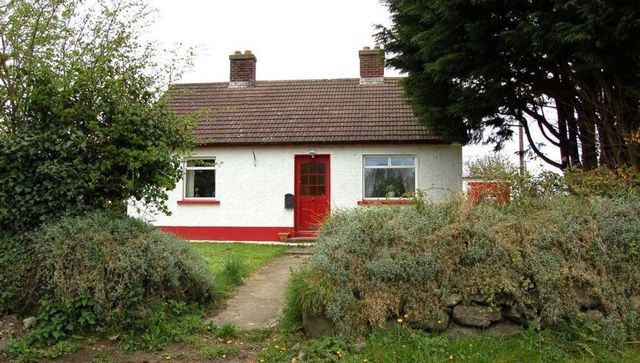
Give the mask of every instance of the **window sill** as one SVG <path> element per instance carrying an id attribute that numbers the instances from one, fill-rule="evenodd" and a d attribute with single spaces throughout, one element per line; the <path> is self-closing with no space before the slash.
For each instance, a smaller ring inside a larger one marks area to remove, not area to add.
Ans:
<path id="1" fill-rule="evenodd" d="M 365 199 L 357 202 L 358 205 L 405 205 L 410 204 L 412 203 L 412 199 Z"/>
<path id="2" fill-rule="evenodd" d="M 220 201 L 219 200 L 211 199 L 183 199 L 176 202 L 180 205 L 219 205 Z"/>

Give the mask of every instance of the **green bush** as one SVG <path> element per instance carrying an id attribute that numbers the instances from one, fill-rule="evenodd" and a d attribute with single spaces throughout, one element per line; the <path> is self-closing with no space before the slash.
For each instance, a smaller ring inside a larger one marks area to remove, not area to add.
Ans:
<path id="1" fill-rule="evenodd" d="M 487 180 L 509 180 L 513 176 L 518 174 L 518 169 L 514 163 L 513 164 L 507 155 L 499 154 L 489 154 L 482 157 L 469 161 L 465 163 L 469 176 L 475 178 L 479 178 Z"/>
<path id="2" fill-rule="evenodd" d="M 623 167 L 616 169 L 611 169 L 604 167 L 600 167 L 592 170 L 573 169 L 565 172 L 564 179 L 568 188 L 573 194 L 586 196 L 593 195 L 613 197 L 631 195 L 640 196 L 640 173 L 634 168 Z"/>
<path id="3" fill-rule="evenodd" d="M 78 5 L 71 1 L 47 1 L 3 2 L 0 14 L 3 36 L 3 46 L 10 50 L 11 56 L 2 53 L 0 79 L 0 197 L 0 228 L 15 233 L 31 230 L 64 215 L 81 215 L 87 211 L 112 207 L 124 210 L 123 201 L 134 198 L 166 211 L 167 190 L 173 189 L 182 176 L 180 165 L 181 154 L 190 153 L 193 143 L 190 117 L 180 116 L 166 107 L 166 98 L 161 97 L 168 84 L 168 68 L 153 60 L 162 53 L 141 38 L 148 21 L 146 5 L 128 0 L 125 5 L 104 3 L 101 11 Z M 33 14 L 41 14 L 46 20 L 46 31 L 42 31 L 43 22 L 33 20 Z M 174 60 L 165 63 L 174 71 L 181 68 Z M 29 38 L 21 36 L 10 37 L 6 34 L 30 34 Z"/>
<path id="4" fill-rule="evenodd" d="M 97 326 L 118 331 L 138 325 L 154 307 L 174 300 L 173 306 L 180 306 L 185 302 L 208 302 L 213 296 L 213 280 L 204 261 L 184 242 L 142 222 L 120 215 L 116 215 L 105 212 L 95 212 L 81 217 L 64 218 L 29 235 L 24 243 L 32 249 L 32 255 L 22 257 L 20 288 L 15 302 L 29 306 L 37 306 L 44 298 L 53 306 L 63 307 L 73 306 L 82 297 L 90 306 Z"/>
<path id="5" fill-rule="evenodd" d="M 23 242 L 20 238 L 6 236 L 0 236 L 0 316 L 10 312 L 19 312 L 27 310 L 30 306 L 25 306 L 24 302 L 19 297 L 25 289 L 24 282 L 31 278 L 33 265 L 29 259 L 33 254 L 33 246 Z"/>
<path id="6" fill-rule="evenodd" d="M 7 308 L 7 304 L 11 298 L 11 292 L 7 290 L 10 285 L 10 275 L 9 273 L 11 265 L 11 257 L 8 251 L 10 245 L 10 241 L 8 236 L 4 236 L 0 231 L 0 316 L 2 316 Z"/>
<path id="7" fill-rule="evenodd" d="M 562 175 L 549 171 L 544 171 L 536 175 L 532 175 L 528 172 L 521 174 L 518 169 L 505 155 L 497 154 L 491 154 L 467 163 L 466 166 L 471 177 L 489 181 L 498 180 L 509 183 L 511 194 L 511 202 L 518 204 L 531 204 L 541 199 L 568 194 L 583 196 L 619 197 L 632 196 L 640 197 L 640 173 L 635 167 L 619 167 L 614 170 L 603 166 L 589 170 L 577 168 L 565 170 Z"/>
<path id="8" fill-rule="evenodd" d="M 521 311 L 526 308 L 535 311 L 537 318 L 531 323 L 538 327 L 555 325 L 581 315 L 581 306 L 575 303 L 587 297 L 598 299 L 612 329 L 624 329 L 622 321 L 632 321 L 628 296 L 640 294 L 640 197 L 612 198 L 563 196 L 544 199 L 532 204 L 513 204 L 505 207 L 483 204 L 473 207 L 458 199 L 445 203 L 423 205 L 419 208 L 403 207 L 376 207 L 338 211 L 325 222 L 309 268 L 293 277 L 288 296 L 288 315 L 323 315 L 337 325 L 337 330 L 359 333 L 371 327 L 384 327 L 387 321 L 408 315 L 436 318 L 447 310 L 447 297 L 452 293 L 461 293 L 466 300 L 478 295 L 494 306 L 503 301 Z"/>
<path id="9" fill-rule="evenodd" d="M 78 297 L 64 305 L 45 300 L 41 302 L 40 312 L 37 319 L 38 327 L 32 333 L 30 339 L 36 346 L 45 346 L 56 342 L 71 335 L 95 330 L 97 321 L 93 310 L 95 302 L 90 299 L 85 297 Z"/>

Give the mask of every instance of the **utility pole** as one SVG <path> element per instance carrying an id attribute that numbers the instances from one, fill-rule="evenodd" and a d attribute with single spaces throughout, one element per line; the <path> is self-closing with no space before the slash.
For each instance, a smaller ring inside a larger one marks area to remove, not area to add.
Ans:
<path id="1" fill-rule="evenodd" d="M 519 169 L 521 176 L 522 174 L 523 176 L 526 171 L 525 159 L 524 154 L 525 156 L 524 145 L 524 129 L 522 125 L 519 125 L 519 153 L 518 151 L 519 157 Z"/>

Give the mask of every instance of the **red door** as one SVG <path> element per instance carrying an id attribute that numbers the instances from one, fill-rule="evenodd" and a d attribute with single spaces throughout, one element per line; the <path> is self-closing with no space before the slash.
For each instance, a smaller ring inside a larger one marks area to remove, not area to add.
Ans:
<path id="1" fill-rule="evenodd" d="M 330 160 L 328 155 L 296 155 L 295 160 L 295 232 L 296 236 L 314 236 L 319 229 L 330 208 Z"/>

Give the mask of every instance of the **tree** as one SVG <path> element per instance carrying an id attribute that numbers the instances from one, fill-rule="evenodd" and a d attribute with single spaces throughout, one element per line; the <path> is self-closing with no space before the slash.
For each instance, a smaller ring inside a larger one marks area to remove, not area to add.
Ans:
<path id="1" fill-rule="evenodd" d="M 484 136 L 498 148 L 512 136 L 511 125 L 522 125 L 532 150 L 546 162 L 562 169 L 575 166 L 593 168 L 600 164 L 612 167 L 624 165 L 640 167 L 640 41 L 640 2 L 633 0 L 554 0 L 532 1 L 459 0 L 453 1 L 423 0 L 384 0 L 391 12 L 393 23 L 391 28 L 379 28 L 378 38 L 394 56 L 388 64 L 408 73 L 404 86 L 410 102 L 419 118 L 447 138 L 464 144 L 481 141 Z M 561 160 L 552 160 L 539 149 L 540 141 L 560 147 Z M 533 127 L 541 129 L 542 140 L 534 139 Z"/>
<path id="2" fill-rule="evenodd" d="M 519 175 L 518 168 L 505 155 L 496 153 L 497 154 L 489 154 L 484 156 L 467 162 L 465 166 L 466 166 L 469 176 L 473 178 L 478 178 L 488 180 L 510 180 L 515 176 Z"/>
<path id="3" fill-rule="evenodd" d="M 121 207 L 128 198 L 138 198 L 165 211 L 166 190 L 174 188 L 180 176 L 180 158 L 192 145 L 190 130 L 191 120 L 179 117 L 167 110 L 161 96 L 171 75 L 169 71 L 173 64 L 163 67 L 154 60 L 158 57 L 153 45 L 140 41 L 139 36 L 149 12 L 144 2 L 120 1 L 91 3 L 81 0 L 17 0 L 0 2 L 0 151 L 0 229 L 16 232 L 36 227 L 53 217 L 83 213 L 93 209 Z"/>

